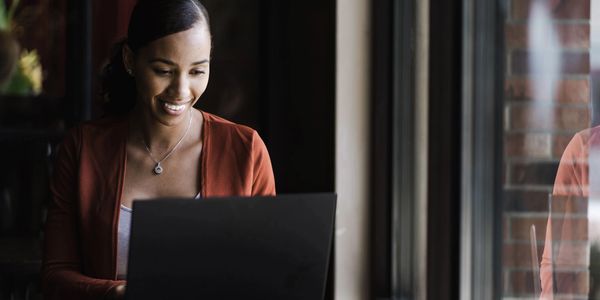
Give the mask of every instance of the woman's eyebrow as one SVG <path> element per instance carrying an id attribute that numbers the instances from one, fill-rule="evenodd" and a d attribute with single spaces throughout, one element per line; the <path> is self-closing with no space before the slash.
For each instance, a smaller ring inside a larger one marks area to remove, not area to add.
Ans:
<path id="1" fill-rule="evenodd" d="M 196 65 L 205 64 L 209 62 L 209 60 L 207 59 L 203 59 L 205 60 L 194 62 L 190 65 Z"/>
<path id="2" fill-rule="evenodd" d="M 169 65 L 175 66 L 178 65 L 174 62 L 167 59 L 161 58 L 153 58 L 148 61 L 149 63 L 160 62 Z M 208 58 L 203 60 L 191 63 L 191 65 L 196 65 L 205 64 L 209 62 Z"/>
<path id="3" fill-rule="evenodd" d="M 173 62 L 169 60 L 162 58 L 153 58 L 148 60 L 149 63 L 160 62 L 169 65 L 173 65 L 173 66 L 177 65 Z"/>

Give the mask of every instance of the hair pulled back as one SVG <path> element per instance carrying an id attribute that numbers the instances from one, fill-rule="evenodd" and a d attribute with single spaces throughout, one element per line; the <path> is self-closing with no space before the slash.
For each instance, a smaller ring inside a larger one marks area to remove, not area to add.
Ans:
<path id="1" fill-rule="evenodd" d="M 197 0 L 139 0 L 133 10 L 129 23 L 127 37 L 114 45 L 109 62 L 104 66 L 100 76 L 101 82 L 101 95 L 104 102 L 104 109 L 106 114 L 117 115 L 125 114 L 132 110 L 135 105 L 137 93 L 134 78 L 126 72 L 122 57 L 123 46 L 127 45 L 135 54 L 139 49 L 162 37 L 190 29 L 198 22 L 203 22 L 210 33 L 208 13 L 203 5 Z"/>

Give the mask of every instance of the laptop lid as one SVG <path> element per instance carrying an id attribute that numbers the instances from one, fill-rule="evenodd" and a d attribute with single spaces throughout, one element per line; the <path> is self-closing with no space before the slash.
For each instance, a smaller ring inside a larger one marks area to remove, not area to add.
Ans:
<path id="1" fill-rule="evenodd" d="M 271 197 L 247 197 L 206 198 L 201 200 L 179 199 L 160 199 L 149 201 L 136 201 L 133 205 L 126 298 L 130 300 L 145 299 L 323 299 L 333 233 L 336 198 L 335 194 L 300 194 Z"/>

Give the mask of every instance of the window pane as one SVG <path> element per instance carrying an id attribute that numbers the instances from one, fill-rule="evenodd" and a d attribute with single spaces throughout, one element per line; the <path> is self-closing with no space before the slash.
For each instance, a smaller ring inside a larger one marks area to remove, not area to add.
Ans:
<path id="1" fill-rule="evenodd" d="M 599 180 L 600 132 L 598 117 L 594 112 L 600 104 L 596 98 L 594 70 L 600 67 L 593 62 L 600 59 L 595 43 L 599 33 L 594 24 L 600 20 L 600 14 L 595 12 L 600 4 L 600 0 L 560 0 L 554 1 L 508 0 L 505 25 L 504 153 L 504 188 L 505 192 L 503 222 L 503 298 L 508 299 L 536 299 L 541 296 L 550 299 L 600 299 L 600 248 L 600 185 L 594 181 Z"/>

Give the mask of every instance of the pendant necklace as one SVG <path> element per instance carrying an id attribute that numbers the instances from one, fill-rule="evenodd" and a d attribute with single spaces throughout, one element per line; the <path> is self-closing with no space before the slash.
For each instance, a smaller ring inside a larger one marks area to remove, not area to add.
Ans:
<path id="1" fill-rule="evenodd" d="M 154 175 L 160 175 L 164 170 L 164 169 L 161 164 L 161 163 L 169 157 L 177 148 L 181 143 L 186 136 L 191 126 L 192 120 L 192 113 L 190 109 L 190 116 L 187 128 L 182 136 L 172 149 L 169 151 L 167 153 L 163 158 L 157 161 L 153 156 L 149 147 L 144 138 L 142 138 L 144 143 L 145 148 L 147 151 L 150 157 L 155 163 L 153 170 Z"/>

